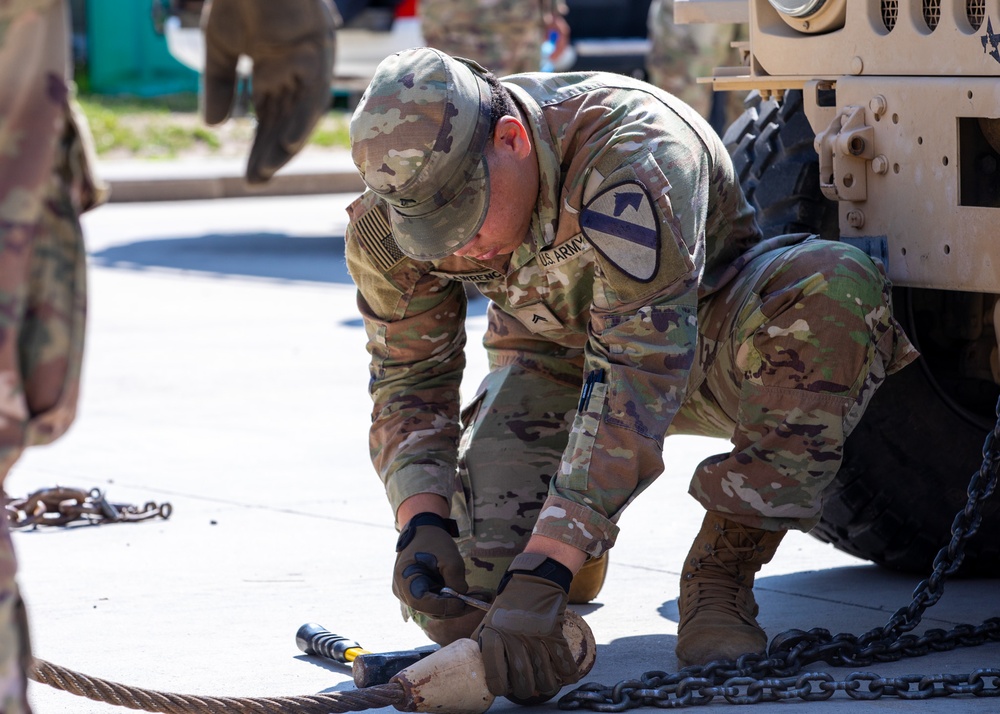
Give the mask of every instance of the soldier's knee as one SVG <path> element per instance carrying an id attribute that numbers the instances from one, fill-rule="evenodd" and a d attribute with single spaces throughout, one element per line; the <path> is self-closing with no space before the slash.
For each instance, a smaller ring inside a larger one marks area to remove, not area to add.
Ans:
<path id="1" fill-rule="evenodd" d="M 878 307 L 888 302 L 890 284 L 880 263 L 876 263 L 867 253 L 852 245 L 838 241 L 820 240 L 810 240 L 792 249 L 797 274 L 805 277 L 802 282 L 805 295 L 818 295 L 837 302 L 853 313 L 860 314 L 859 309 Z"/>
<path id="2" fill-rule="evenodd" d="M 780 260 L 780 264 L 763 297 L 763 310 L 771 323 L 796 331 L 807 323 L 811 341 L 821 344 L 833 341 L 848 349 L 852 346 L 864 351 L 867 346 L 866 335 L 874 338 L 891 319 L 891 286 L 882 267 L 861 250 L 849 244 L 826 240 L 810 240 L 791 248 Z"/>
<path id="3" fill-rule="evenodd" d="M 835 241 L 809 240 L 787 250 L 776 261 L 761 297 L 760 313 L 765 317 L 755 334 L 752 348 L 744 344 L 737 363 L 744 364 L 768 386 L 802 388 L 834 395 L 854 397 L 865 380 L 877 353 L 877 343 L 893 328 L 890 300 L 890 287 L 882 268 L 857 247 Z"/>

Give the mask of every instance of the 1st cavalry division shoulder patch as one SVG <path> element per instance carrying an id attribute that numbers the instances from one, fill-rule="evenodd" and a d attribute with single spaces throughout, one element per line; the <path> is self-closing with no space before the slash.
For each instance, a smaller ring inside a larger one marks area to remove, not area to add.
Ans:
<path id="1" fill-rule="evenodd" d="M 660 225 L 649 194 L 643 185 L 635 181 L 624 181 L 608 188 L 598 194 L 583 207 L 580 216 L 580 228 L 591 244 L 614 266 L 633 279 L 641 283 L 651 282 L 658 272 L 660 257 Z"/>

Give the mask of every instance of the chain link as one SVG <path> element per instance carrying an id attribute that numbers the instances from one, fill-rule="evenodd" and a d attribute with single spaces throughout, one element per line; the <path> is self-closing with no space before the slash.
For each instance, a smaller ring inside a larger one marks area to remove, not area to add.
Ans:
<path id="1" fill-rule="evenodd" d="M 926 609 L 936 604 L 943 594 L 945 580 L 956 572 L 964 559 L 965 542 L 977 532 L 982 520 L 982 505 L 995 491 L 1000 470 L 1000 399 L 996 405 L 997 423 L 984 442 L 982 465 L 969 482 L 966 504 L 953 519 L 950 541 L 936 554 L 930 575 L 915 587 L 910 604 L 898 609 L 884 625 L 857 636 L 845 632 L 834 636 L 821 627 L 806 631 L 794 629 L 780 633 L 771 642 L 767 654 L 745 654 L 735 660 L 720 660 L 684 668 L 675 673 L 648 671 L 638 679 L 625 680 L 611 687 L 589 682 L 563 696 L 557 704 L 561 710 L 589 709 L 601 712 L 618 712 L 641 707 L 674 708 L 707 704 L 718 696 L 735 705 L 794 699 L 817 701 L 830 698 L 838 690 L 857 700 L 875 700 L 887 695 L 904 699 L 926 699 L 962 694 L 984 697 L 1000 696 L 1000 669 L 978 669 L 969 674 L 907 675 L 886 678 L 867 672 L 853 672 L 841 681 L 824 672 L 799 673 L 805 666 L 820 660 L 837 667 L 866 667 L 876 662 L 887 662 L 991 642 L 1000 642 L 1000 617 L 989 618 L 980 625 L 961 624 L 947 631 L 935 627 L 920 636 L 908 634 L 919 624 Z"/>
<path id="2" fill-rule="evenodd" d="M 78 521 L 93 524 L 142 521 L 157 517 L 168 519 L 173 511 L 170 503 L 158 504 L 150 501 L 141 506 L 121 503 L 111 503 L 99 488 L 86 490 L 55 486 L 57 487 L 39 489 L 25 498 L 11 499 L 4 494 L 5 506 L 9 525 L 13 529 L 35 528 L 39 526 L 64 526 Z"/>
<path id="3" fill-rule="evenodd" d="M 625 680 L 609 690 L 598 684 L 586 684 L 560 700 L 560 709 L 586 708 L 601 712 L 619 712 L 644 706 L 668 709 L 708 704 L 719 697 L 731 704 L 755 704 L 800 699 L 807 702 L 827 700 L 840 690 L 854 700 L 869 701 L 887 697 L 896 697 L 906 700 L 919 700 L 949 696 L 955 694 L 969 694 L 979 697 L 1000 697 L 1000 669 L 978 669 L 969 674 L 908 675 L 887 678 L 868 672 L 853 672 L 841 681 L 824 672 L 811 672 L 789 677 L 775 678 L 732 677 L 718 684 L 705 677 L 689 676 L 672 685 L 649 687 L 642 680 Z"/>

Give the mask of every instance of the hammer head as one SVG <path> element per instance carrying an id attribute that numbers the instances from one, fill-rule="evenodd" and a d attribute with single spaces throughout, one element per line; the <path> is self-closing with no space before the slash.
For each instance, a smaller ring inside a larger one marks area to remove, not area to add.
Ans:
<path id="1" fill-rule="evenodd" d="M 389 683 L 390 679 L 404 669 L 433 653 L 440 648 L 436 645 L 430 645 L 412 650 L 377 653 L 369 653 L 358 655 L 352 663 L 352 673 L 356 687 L 362 688 Z"/>

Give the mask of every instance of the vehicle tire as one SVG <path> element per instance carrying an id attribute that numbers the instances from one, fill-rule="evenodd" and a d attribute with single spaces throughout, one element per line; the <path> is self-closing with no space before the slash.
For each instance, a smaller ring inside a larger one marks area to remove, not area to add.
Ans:
<path id="1" fill-rule="evenodd" d="M 949 541 L 955 516 L 966 506 L 969 481 L 982 465 L 985 437 L 995 427 L 998 386 L 991 381 L 960 375 L 958 366 L 970 340 L 949 337 L 944 322 L 958 314 L 973 314 L 975 307 L 967 305 L 965 311 L 953 304 L 981 300 L 980 295 L 898 288 L 894 290 L 894 313 L 923 356 L 887 380 L 873 398 L 864 418 L 846 442 L 844 464 L 825 496 L 821 522 L 810 534 L 840 549 L 895 570 L 928 574 L 937 554 Z M 1000 575 L 1000 503 L 994 496 L 982 505 L 983 520 L 976 534 L 967 543 L 959 575 L 989 577 Z"/>
<path id="2" fill-rule="evenodd" d="M 818 158 L 813 145 L 815 136 L 803 110 L 801 91 L 787 91 L 781 104 L 773 99 L 764 101 L 755 90 L 745 100 L 746 112 L 724 132 L 723 142 L 733 158 L 735 170 L 748 200 L 757 212 L 757 219 L 765 237 L 787 233 L 812 232 L 833 240 L 839 237 L 837 206 L 820 191 Z"/>
<path id="3" fill-rule="evenodd" d="M 843 466 L 825 495 L 821 520 L 811 535 L 843 551 L 895 570 L 927 574 L 939 550 L 948 543 L 955 515 L 964 507 L 969 479 L 981 466 L 984 440 L 996 421 L 994 407 L 1000 390 L 992 380 L 959 375 L 962 356 L 977 340 L 953 336 L 949 324 L 983 313 L 982 295 L 899 288 L 894 290 L 895 314 L 922 353 L 921 359 L 888 378 L 873 398 L 862 420 L 846 442 Z M 818 184 L 818 160 L 813 145 L 813 133 L 803 112 L 801 92 L 788 92 L 781 104 L 750 95 L 745 113 L 723 136 L 745 192 L 756 210 L 764 235 L 805 231 L 837 239 L 837 206 L 823 196 Z M 986 502 L 979 532 L 967 542 L 960 575 L 997 577 L 1000 572 L 1000 496 Z"/>

